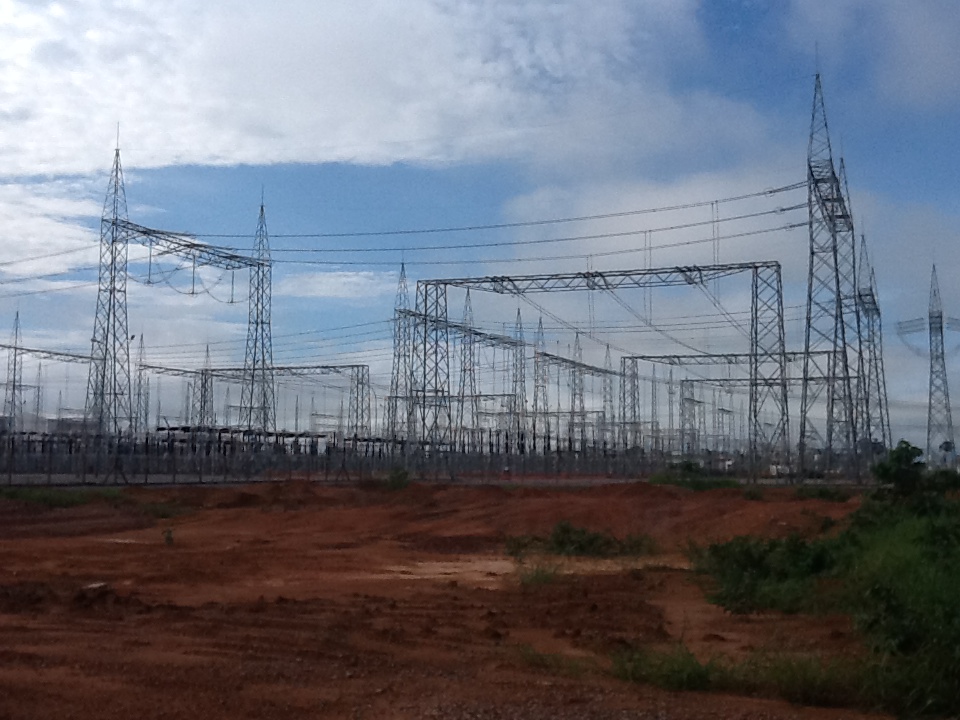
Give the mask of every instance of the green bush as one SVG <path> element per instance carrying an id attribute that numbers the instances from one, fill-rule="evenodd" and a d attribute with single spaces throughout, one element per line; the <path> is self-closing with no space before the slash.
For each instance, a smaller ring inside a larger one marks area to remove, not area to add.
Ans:
<path id="1" fill-rule="evenodd" d="M 410 484 L 410 476 L 406 469 L 396 466 L 391 469 L 386 480 L 383 483 L 384 488 L 391 491 L 396 491 L 404 489 Z"/>
<path id="2" fill-rule="evenodd" d="M 796 499 L 815 499 L 842 503 L 847 501 L 851 498 L 851 494 L 847 491 L 842 489 L 825 486 L 799 486 L 795 492 Z"/>
<path id="3" fill-rule="evenodd" d="M 868 498 L 851 517 L 846 528 L 834 538 L 770 540 L 743 537 L 694 552 L 695 568 L 711 576 L 710 599 L 737 613 L 771 609 L 788 612 L 822 610 L 850 612 L 874 652 L 860 677 L 857 694 L 884 709 L 903 714 L 957 714 L 960 710 L 960 502 L 947 496 L 953 489 L 953 474 L 925 472 L 916 448 L 902 442 L 877 469 L 887 486 Z"/>
<path id="4" fill-rule="evenodd" d="M 549 536 L 545 539 L 535 536 L 520 536 L 508 537 L 505 542 L 507 555 L 520 558 L 528 552 L 540 552 L 557 555 L 569 556 L 606 557 L 638 556 L 656 553 L 657 547 L 655 541 L 647 535 L 630 535 L 622 540 L 608 533 L 596 532 L 572 525 L 569 521 L 561 521 L 555 525 Z"/>
<path id="5" fill-rule="evenodd" d="M 50 487 L 8 487 L 0 489 L 0 498 L 38 505 L 48 508 L 69 508 L 83 505 L 98 501 L 103 501 L 115 503 L 123 499 L 118 488 L 77 489 Z"/>

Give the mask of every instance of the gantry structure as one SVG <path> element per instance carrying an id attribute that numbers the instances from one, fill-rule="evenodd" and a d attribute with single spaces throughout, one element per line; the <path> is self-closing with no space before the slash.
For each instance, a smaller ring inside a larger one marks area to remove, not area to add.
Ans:
<path id="1" fill-rule="evenodd" d="M 85 407 L 86 420 L 99 434 L 118 435 L 129 433 L 139 425 L 141 412 L 146 410 L 136 402 L 131 381 L 130 344 L 127 304 L 129 245 L 135 243 L 149 248 L 149 262 L 171 255 L 191 264 L 193 268 L 214 267 L 227 271 L 246 270 L 250 272 L 249 311 L 241 417 L 249 430 L 273 431 L 275 422 L 275 405 L 272 372 L 272 347 L 270 330 L 271 268 L 264 208 L 261 204 L 253 256 L 248 256 L 201 242 L 192 235 L 148 228 L 129 221 L 120 150 L 116 147 L 100 225 L 100 256 L 97 299 Z"/>

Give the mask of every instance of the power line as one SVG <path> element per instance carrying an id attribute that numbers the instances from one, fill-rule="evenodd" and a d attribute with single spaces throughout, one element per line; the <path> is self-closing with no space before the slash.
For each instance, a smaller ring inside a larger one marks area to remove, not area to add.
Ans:
<path id="1" fill-rule="evenodd" d="M 348 238 L 468 232 L 560 224 L 659 213 L 704 207 L 716 203 L 725 203 L 765 196 L 770 196 L 807 186 L 805 181 L 788 185 L 736 196 L 706 201 L 601 214 L 506 223 L 484 224 L 433 228 L 401 229 L 381 231 L 359 231 L 328 233 L 301 233 L 271 234 L 273 238 L 305 239 L 328 238 Z M 212 233 L 206 234 L 178 233 L 200 238 L 248 238 L 250 233 Z"/>

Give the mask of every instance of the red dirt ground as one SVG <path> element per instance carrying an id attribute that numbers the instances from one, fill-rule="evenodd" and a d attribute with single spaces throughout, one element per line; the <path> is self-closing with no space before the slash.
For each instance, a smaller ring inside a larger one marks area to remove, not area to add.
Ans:
<path id="1" fill-rule="evenodd" d="M 619 681 L 609 673 L 611 655 L 620 649 L 682 640 L 700 656 L 739 656 L 761 648 L 838 653 L 857 652 L 857 642 L 847 619 L 732 615 L 708 603 L 686 567 L 682 547 L 747 533 L 766 536 L 817 532 L 827 517 L 839 520 L 857 505 L 798 499 L 788 489 L 766 489 L 763 501 L 750 501 L 738 490 L 695 492 L 640 483 L 572 490 L 415 486 L 393 492 L 372 488 L 322 488 L 303 482 L 216 488 L 130 489 L 118 508 L 102 503 L 65 510 L 44 510 L 0 500 L 0 718 L 446 718 L 860 718 L 852 711 L 804 708 L 774 700 L 667 691 Z M 547 533 L 560 520 L 621 536 L 646 532 L 662 549 L 655 557 L 609 561 L 543 559 L 560 577 L 545 585 L 519 582 L 536 558 L 520 566 L 503 552 L 505 537 Z M 146 503 L 172 503 L 191 509 L 177 518 L 152 522 L 140 508 Z"/>

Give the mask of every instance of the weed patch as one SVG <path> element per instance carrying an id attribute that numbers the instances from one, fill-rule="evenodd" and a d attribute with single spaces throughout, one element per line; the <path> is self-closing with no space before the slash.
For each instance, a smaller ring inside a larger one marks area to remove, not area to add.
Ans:
<path id="1" fill-rule="evenodd" d="M 579 556 L 600 558 L 638 556 L 653 554 L 657 551 L 656 541 L 646 535 L 630 535 L 622 539 L 616 537 L 609 533 L 597 532 L 575 526 L 567 521 L 562 521 L 556 524 L 547 539 L 536 536 L 518 536 L 508 537 L 505 542 L 507 554 L 519 558 L 530 552 L 535 552 L 565 556 Z"/>
<path id="2" fill-rule="evenodd" d="M 851 614 L 873 652 L 853 680 L 844 681 L 864 702 L 899 714 L 955 714 L 960 712 L 960 555 L 960 502 L 952 498 L 954 475 L 925 472 L 918 450 L 902 442 L 875 472 L 886 485 L 852 514 L 848 526 L 834 537 L 805 540 L 795 537 L 777 541 L 743 537 L 692 552 L 695 569 L 710 576 L 709 598 L 736 613 L 771 609 L 789 612 L 826 610 Z M 795 690 L 778 692 L 803 702 L 807 692 L 819 703 L 831 703 L 835 690 L 832 680 L 822 678 L 816 668 L 793 667 L 790 671 L 797 680 Z"/>
<path id="3" fill-rule="evenodd" d="M 560 576 L 559 567 L 536 564 L 530 567 L 522 566 L 519 571 L 519 577 L 521 585 L 525 587 L 537 587 L 554 583 Z"/>
<path id="4" fill-rule="evenodd" d="M 119 489 L 115 488 L 85 489 L 78 489 L 47 487 L 8 487 L 0 489 L 0 498 L 37 505 L 47 508 L 71 508 L 99 501 L 117 503 L 123 499 Z"/>
<path id="5" fill-rule="evenodd" d="M 847 491 L 842 489 L 825 486 L 799 486 L 795 492 L 796 499 L 815 499 L 833 502 L 846 502 L 853 496 Z"/>

